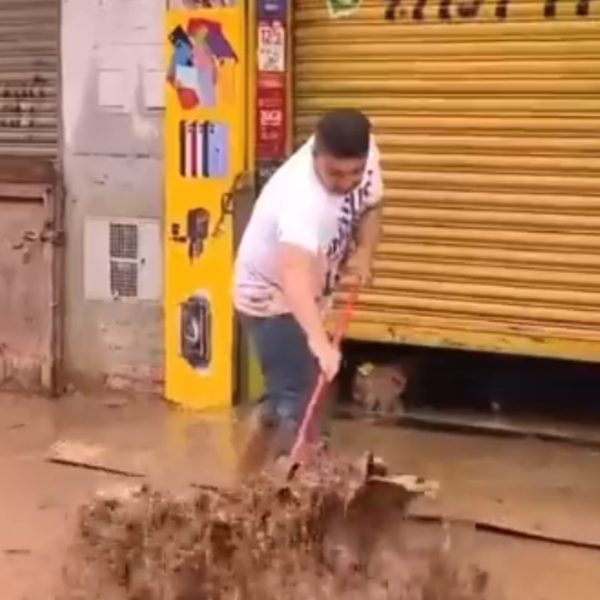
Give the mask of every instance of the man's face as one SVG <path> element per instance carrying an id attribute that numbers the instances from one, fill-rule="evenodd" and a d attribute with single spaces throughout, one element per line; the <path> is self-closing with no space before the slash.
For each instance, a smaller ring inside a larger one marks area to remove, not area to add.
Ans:
<path id="1" fill-rule="evenodd" d="M 336 194 L 343 195 L 348 193 L 355 189 L 361 182 L 366 166 L 366 158 L 359 158 L 339 159 L 323 153 L 320 153 L 315 156 L 315 167 L 317 174 L 325 188 L 330 192 Z"/>

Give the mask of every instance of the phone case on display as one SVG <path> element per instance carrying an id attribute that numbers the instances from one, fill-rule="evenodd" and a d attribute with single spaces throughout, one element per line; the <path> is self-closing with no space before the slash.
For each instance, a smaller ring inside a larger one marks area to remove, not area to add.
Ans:
<path id="1" fill-rule="evenodd" d="M 182 177 L 189 177 L 198 178 L 202 175 L 203 165 L 204 133 L 204 126 L 196 121 L 180 121 L 179 128 L 179 170 Z"/>
<path id="2" fill-rule="evenodd" d="M 217 178 L 222 178 L 228 176 L 229 152 L 229 142 L 228 138 L 229 128 L 227 124 L 207 122 L 205 135 L 204 137 L 206 145 L 206 169 L 205 176 Z"/>
<path id="3" fill-rule="evenodd" d="M 210 303 L 208 297 L 201 292 L 193 295 L 181 304 L 181 354 L 191 367 L 198 370 L 203 370 L 208 368 L 211 362 L 212 328 L 212 317 Z"/>
<path id="4" fill-rule="evenodd" d="M 178 25 L 169 35 L 169 40 L 175 48 L 180 48 L 184 46 L 190 49 L 192 48 L 192 43 L 189 37 L 185 31 L 182 26 Z M 189 64 L 191 67 L 191 62 L 185 62 L 185 64 Z M 184 64 L 183 62 L 178 64 Z"/>

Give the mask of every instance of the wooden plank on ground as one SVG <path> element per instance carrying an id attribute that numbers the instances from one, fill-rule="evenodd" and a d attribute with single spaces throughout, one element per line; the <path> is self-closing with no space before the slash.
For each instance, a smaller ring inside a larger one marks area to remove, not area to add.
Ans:
<path id="1" fill-rule="evenodd" d="M 53 443 L 49 448 L 46 458 L 49 462 L 110 473 L 130 477 L 142 477 L 146 476 L 148 469 L 147 453 L 124 452 L 117 449 L 78 440 L 61 439 Z"/>

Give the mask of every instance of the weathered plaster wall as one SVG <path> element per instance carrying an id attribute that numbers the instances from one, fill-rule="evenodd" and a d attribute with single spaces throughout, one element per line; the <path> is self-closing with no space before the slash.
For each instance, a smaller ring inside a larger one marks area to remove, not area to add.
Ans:
<path id="1" fill-rule="evenodd" d="M 87 217 L 161 219 L 163 201 L 162 76 L 164 0 L 63 0 L 62 31 L 62 82 L 67 248 L 66 271 L 66 372 L 75 382 L 104 383 L 112 386 L 161 389 L 163 354 L 162 331 L 162 311 L 160 301 L 86 300 L 84 293 L 84 225 Z"/>

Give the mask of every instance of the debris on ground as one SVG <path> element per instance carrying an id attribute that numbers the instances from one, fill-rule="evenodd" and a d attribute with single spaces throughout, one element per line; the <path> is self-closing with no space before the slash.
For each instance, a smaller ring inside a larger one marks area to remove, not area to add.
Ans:
<path id="1" fill-rule="evenodd" d="M 394 486 L 378 468 L 374 474 L 372 494 L 361 470 L 352 465 L 324 461 L 303 469 L 293 481 L 282 485 L 281 480 L 265 475 L 232 489 L 201 487 L 181 498 L 145 486 L 111 494 L 104 493 L 80 511 L 79 538 L 73 550 L 74 557 L 65 570 L 66 599 L 91 600 L 106 598 L 113 600 L 338 600 L 483 600 L 487 585 L 487 575 L 475 569 L 462 572 L 452 564 L 446 546 L 416 550 L 407 538 L 405 526 L 407 505 L 414 494 L 401 484 Z M 402 480 L 423 489 L 427 483 L 415 477 Z"/>
<path id="2" fill-rule="evenodd" d="M 137 453 L 132 457 L 127 453 L 120 453 L 109 447 L 97 444 L 92 444 L 77 440 L 59 439 L 52 444 L 47 453 L 46 460 L 58 464 L 74 467 L 105 472 L 126 477 L 139 478 L 143 477 L 148 469 L 144 468 L 149 459 L 145 453 Z"/>

